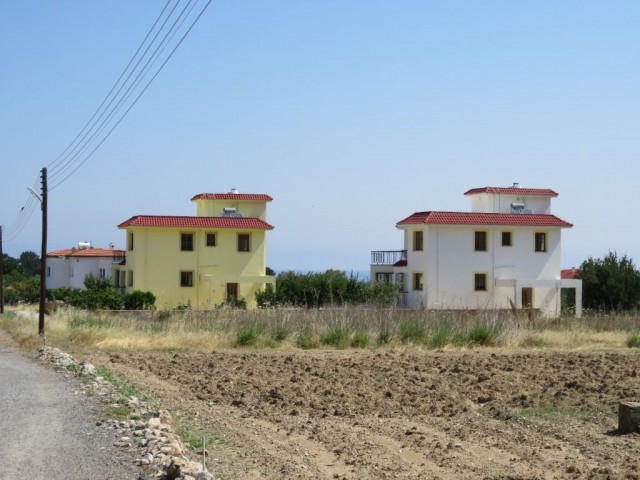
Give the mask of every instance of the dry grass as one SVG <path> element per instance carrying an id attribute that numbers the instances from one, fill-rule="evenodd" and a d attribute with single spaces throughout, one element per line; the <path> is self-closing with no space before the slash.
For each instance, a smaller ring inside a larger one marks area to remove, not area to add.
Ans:
<path id="1" fill-rule="evenodd" d="M 518 321 L 503 312 L 437 312 L 342 307 L 310 310 L 300 309 L 246 310 L 223 309 L 206 312 L 150 312 L 130 313 L 88 312 L 65 308 L 46 318 L 47 343 L 69 351 L 96 350 L 203 350 L 235 348 L 471 348 L 485 346 L 512 348 L 583 349 L 593 350 L 630 348 L 629 337 L 640 332 L 640 317 L 635 315 L 593 316 L 582 319 L 566 319 L 540 320 L 531 324 L 525 321 Z M 37 312 L 33 309 L 25 311 L 10 311 L 0 317 L 0 327 L 8 331 L 22 344 L 28 347 L 39 345 L 42 341 L 37 335 Z"/>

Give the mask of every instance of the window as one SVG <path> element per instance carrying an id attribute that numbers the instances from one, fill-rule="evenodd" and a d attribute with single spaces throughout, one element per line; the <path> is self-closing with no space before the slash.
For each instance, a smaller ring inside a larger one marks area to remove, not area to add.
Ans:
<path id="1" fill-rule="evenodd" d="M 193 272 L 191 271 L 181 271 L 180 274 L 180 286 L 183 287 L 192 287 L 193 285 Z"/>
<path id="2" fill-rule="evenodd" d="M 106 278 L 106 270 L 104 268 L 100 268 L 99 271 L 99 278 L 103 278 L 102 279 Z"/>
<path id="3" fill-rule="evenodd" d="M 116 270 L 114 273 L 114 286 L 117 287 L 115 288 L 120 287 L 120 275 L 118 271 Z"/>
<path id="4" fill-rule="evenodd" d="M 413 289 L 416 290 L 423 290 L 423 274 L 421 273 L 414 273 L 413 276 Z"/>
<path id="5" fill-rule="evenodd" d="M 485 231 L 476 231 L 475 234 L 475 251 L 487 251 L 487 232 Z"/>
<path id="6" fill-rule="evenodd" d="M 507 231 L 503 231 L 502 234 L 502 246 L 512 246 L 512 233 Z"/>
<path id="7" fill-rule="evenodd" d="M 396 274 L 395 280 L 401 290 L 405 289 L 404 288 L 405 278 L 405 274 L 401 272 L 397 273 Z"/>
<path id="8" fill-rule="evenodd" d="M 486 291 L 487 289 L 487 274 L 481 273 L 476 273 L 474 276 L 474 290 L 477 291 Z"/>
<path id="9" fill-rule="evenodd" d="M 237 238 L 238 250 L 240 252 L 249 252 L 250 250 L 250 234 L 238 234 Z"/>
<path id="10" fill-rule="evenodd" d="M 413 250 L 416 251 L 422 251 L 423 249 L 423 232 L 421 231 L 414 231 L 413 240 Z"/>
<path id="11" fill-rule="evenodd" d="M 535 251 L 538 252 L 546 252 L 547 250 L 546 233 L 540 232 L 536 232 L 535 235 Z"/>
<path id="12" fill-rule="evenodd" d="M 47 269 L 46 276 L 49 277 L 51 276 L 51 271 L 49 266 L 47 266 Z"/>
<path id="13" fill-rule="evenodd" d="M 389 272 L 376 272 L 376 274 L 375 278 L 377 282 L 385 282 L 387 283 L 392 281 L 393 277 L 393 273 Z"/>
<path id="14" fill-rule="evenodd" d="M 206 246 L 209 247 L 215 247 L 217 244 L 217 237 L 215 233 L 207 233 L 206 236 Z"/>
<path id="15" fill-rule="evenodd" d="M 133 271 L 129 271 L 128 274 L 128 286 L 131 287 L 133 286 Z"/>
<path id="16" fill-rule="evenodd" d="M 193 251 L 193 234 L 191 233 L 182 233 L 181 236 L 181 250 L 184 251 Z"/>
<path id="17" fill-rule="evenodd" d="M 133 232 L 130 232 L 128 236 L 128 244 L 127 246 L 129 251 L 133 251 L 134 249 L 134 236 Z"/>

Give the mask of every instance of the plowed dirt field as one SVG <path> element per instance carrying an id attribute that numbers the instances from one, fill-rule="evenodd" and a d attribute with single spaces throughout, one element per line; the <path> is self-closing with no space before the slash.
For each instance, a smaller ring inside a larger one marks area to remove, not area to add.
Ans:
<path id="1" fill-rule="evenodd" d="M 459 352 L 391 351 L 216 351 L 209 353 L 123 353 L 91 357 L 92 361 L 126 376 L 155 397 L 167 409 L 198 428 L 217 433 L 219 441 L 208 444 L 209 469 L 223 478 L 382 479 L 551 479 L 555 478 L 640 479 L 640 434 L 617 435 L 617 411 L 620 400 L 640 401 L 639 354 L 531 351 L 508 352 L 487 350 Z"/>

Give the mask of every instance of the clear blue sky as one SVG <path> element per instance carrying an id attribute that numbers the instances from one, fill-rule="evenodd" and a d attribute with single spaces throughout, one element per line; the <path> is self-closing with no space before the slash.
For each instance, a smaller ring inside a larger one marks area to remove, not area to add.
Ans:
<path id="1" fill-rule="evenodd" d="M 170 61 L 121 124 L 88 162 L 49 195 L 49 251 L 91 240 L 95 246 L 124 245 L 124 233 L 115 226 L 136 214 L 196 215 L 190 198 L 197 193 L 228 191 L 232 186 L 244 193 L 268 193 L 275 199 L 268 207 L 268 221 L 277 228 L 268 234 L 268 265 L 277 270 L 368 269 L 370 250 L 402 249 L 402 236 L 394 224 L 416 210 L 470 210 L 470 200 L 462 194 L 473 187 L 512 185 L 554 189 L 561 195 L 552 201 L 553 213 L 575 225 L 563 233 L 563 267 L 578 266 L 587 256 L 602 257 L 611 249 L 627 254 L 640 264 L 640 230 L 637 210 L 640 173 L 640 1 L 613 1 L 245 0 L 214 1 Z M 54 160 L 79 132 L 114 83 L 164 5 L 164 1 L 0 0 L 0 148 L 1 154 L 0 225 L 14 222 L 42 168 Z M 14 257 L 26 250 L 40 251 L 40 218 L 37 209 L 21 233 L 5 240 L 4 251 Z"/>

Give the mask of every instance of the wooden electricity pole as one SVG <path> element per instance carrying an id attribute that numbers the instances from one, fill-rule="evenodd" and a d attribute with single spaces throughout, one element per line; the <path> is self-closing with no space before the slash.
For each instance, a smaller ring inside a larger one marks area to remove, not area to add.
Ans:
<path id="1" fill-rule="evenodd" d="M 39 316 L 38 331 L 39 335 L 45 336 L 45 319 L 46 285 L 46 273 L 47 227 L 47 198 L 48 194 L 47 179 L 47 168 L 43 168 L 41 171 L 42 187 L 41 199 L 42 215 L 42 234 L 41 257 L 40 286 L 40 293 Z"/>

